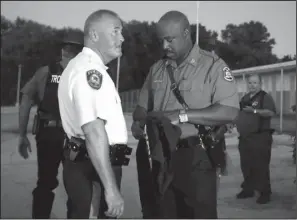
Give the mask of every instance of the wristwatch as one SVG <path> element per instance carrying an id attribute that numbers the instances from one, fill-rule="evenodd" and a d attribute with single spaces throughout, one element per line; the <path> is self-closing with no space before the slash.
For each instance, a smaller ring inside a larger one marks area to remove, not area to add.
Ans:
<path id="1" fill-rule="evenodd" d="M 183 109 L 179 111 L 179 121 L 180 123 L 184 123 L 188 122 L 188 116 L 186 112 L 187 111 Z"/>
<path id="2" fill-rule="evenodd" d="M 255 115 L 257 112 L 255 108 L 253 112 Z"/>

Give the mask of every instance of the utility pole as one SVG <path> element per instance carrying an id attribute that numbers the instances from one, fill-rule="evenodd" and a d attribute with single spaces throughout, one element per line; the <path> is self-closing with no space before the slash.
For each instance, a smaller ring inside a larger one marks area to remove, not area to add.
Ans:
<path id="1" fill-rule="evenodd" d="M 16 107 L 18 107 L 20 102 L 19 103 L 20 92 L 20 88 L 21 76 L 22 64 L 19 64 L 18 67 L 18 77 L 17 86 L 16 101 Z"/>
<path id="2" fill-rule="evenodd" d="M 19 101 L 20 95 L 20 91 L 21 75 L 22 66 L 21 61 L 21 52 L 19 48 L 18 56 L 19 60 L 18 69 L 17 87 L 16 96 L 16 102 L 15 106 L 18 107 L 20 103 Z"/>

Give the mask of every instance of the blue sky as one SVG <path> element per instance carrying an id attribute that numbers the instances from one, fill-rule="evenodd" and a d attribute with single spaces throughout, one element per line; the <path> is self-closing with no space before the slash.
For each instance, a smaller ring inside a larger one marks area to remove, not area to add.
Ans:
<path id="1" fill-rule="evenodd" d="M 18 15 L 23 18 L 29 19 L 58 28 L 68 26 L 72 27 L 83 28 L 84 22 L 88 15 L 94 11 L 100 9 L 109 9 L 116 12 L 126 21 L 134 20 L 145 21 L 156 21 L 165 13 L 170 10 L 179 10 L 187 15 L 191 23 L 196 23 L 197 19 L 197 9 L 195 1 L 125 1 L 118 2 L 114 1 L 25 1 L 1 1 L 1 14 L 14 21 Z M 220 34 L 220 31 L 229 23 L 238 24 L 252 20 L 262 22 L 268 29 L 271 35 L 276 41 L 273 51 L 277 56 L 281 57 L 287 54 L 296 54 L 296 1 L 269 1 L 265 2 L 257 1 L 208 1 L 206 2 L 200 1 L 199 6 L 199 22 L 204 25 L 209 29 L 216 31 Z"/>

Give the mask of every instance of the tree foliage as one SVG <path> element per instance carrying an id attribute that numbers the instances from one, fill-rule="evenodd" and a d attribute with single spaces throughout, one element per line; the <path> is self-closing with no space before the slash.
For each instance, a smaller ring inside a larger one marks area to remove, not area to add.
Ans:
<path id="1" fill-rule="evenodd" d="M 8 105 L 15 104 L 17 81 L 18 65 L 22 63 L 22 70 L 21 87 L 32 77 L 38 67 L 45 65 L 50 61 L 60 59 L 60 49 L 58 43 L 66 33 L 75 32 L 82 34 L 82 30 L 67 27 L 59 29 L 48 26 L 29 20 L 18 18 L 14 21 L 10 21 L 1 15 L 1 99 L 2 105 Z M 261 22 L 249 21 L 238 25 L 228 24 L 225 29 L 221 31 L 222 41 L 218 40 L 218 33 L 207 29 L 208 28 L 199 23 L 199 45 L 202 49 L 210 51 L 214 50 L 232 69 L 236 69 L 268 64 L 297 58 L 296 57 L 286 56 L 279 60 L 271 51 L 276 42 L 270 35 L 266 27 Z M 137 89 L 141 87 L 149 71 L 151 65 L 161 57 L 162 53 L 156 33 L 156 23 L 142 22 L 136 20 L 132 20 L 124 25 L 123 33 L 125 40 L 122 47 L 123 51 L 123 55 L 120 59 L 120 77 L 119 79 L 120 91 L 124 91 L 132 89 Z M 108 72 L 116 83 L 117 64 L 117 60 L 113 60 L 109 65 Z M 196 24 L 191 24 L 191 35 L 193 42 L 196 42 Z"/>
<path id="2" fill-rule="evenodd" d="M 226 61 L 230 66 L 231 68 L 236 69 L 269 64 L 274 63 L 278 61 L 278 59 L 272 52 L 273 47 L 276 43 L 274 39 L 270 35 L 265 25 L 260 22 L 251 21 L 236 25 L 232 24 L 228 24 L 225 29 L 221 31 L 222 41 L 221 46 L 219 50 L 222 57 L 226 57 Z"/>

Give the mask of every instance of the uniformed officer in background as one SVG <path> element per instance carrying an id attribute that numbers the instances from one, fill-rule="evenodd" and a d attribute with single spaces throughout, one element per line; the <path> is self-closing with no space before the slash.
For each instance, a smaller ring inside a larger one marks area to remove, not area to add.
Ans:
<path id="1" fill-rule="evenodd" d="M 111 61 L 122 55 L 121 46 L 124 40 L 122 33 L 122 24 L 121 20 L 117 14 L 108 10 L 99 10 L 94 12 L 87 18 L 84 28 L 84 47 L 81 53 L 71 60 L 61 76 L 58 92 L 59 105 L 63 127 L 67 135 L 65 153 L 66 158 L 63 173 L 66 192 L 71 200 L 73 207 L 71 218 L 81 218 L 85 219 L 90 217 L 92 196 L 92 182 L 98 182 L 101 186 L 101 196 L 99 218 L 115 217 L 119 217 L 123 214 L 124 208 L 124 202 L 119 190 L 121 182 L 123 159 L 124 152 L 127 148 L 127 144 L 128 138 L 126 124 L 121 105 L 121 100 L 113 82 L 107 71 L 106 65 Z M 117 159 L 118 163 L 114 163 Z"/>
<path id="2" fill-rule="evenodd" d="M 254 191 L 256 190 L 261 194 L 257 200 L 257 204 L 265 204 L 269 202 L 271 193 L 270 174 L 269 166 L 271 157 L 271 150 L 273 139 L 272 137 L 273 129 L 271 129 L 271 117 L 275 115 L 276 111 L 275 104 L 271 96 L 261 89 L 262 81 L 261 76 L 257 75 L 250 75 L 248 78 L 248 86 L 249 92 L 241 98 L 240 105 L 241 110 L 237 119 L 236 123 L 239 134 L 239 148 L 241 167 L 244 179 L 243 183 L 241 185 L 242 191 L 236 195 L 238 199 L 242 199 L 252 197 L 254 196 Z"/>
<path id="3" fill-rule="evenodd" d="M 188 19 L 183 13 L 176 11 L 170 11 L 163 15 L 157 24 L 157 34 L 162 43 L 166 56 L 152 66 L 140 93 L 138 104 L 133 114 L 132 134 L 137 139 L 143 137 L 143 129 L 147 115 L 158 112 L 170 119 L 171 123 L 179 126 L 182 132 L 179 143 L 175 155 L 178 167 L 173 168 L 174 177 L 163 197 L 160 207 L 161 211 L 156 218 L 217 218 L 217 212 L 216 167 L 212 166 L 210 159 L 201 145 L 195 125 L 214 126 L 223 125 L 232 122 L 237 115 L 239 106 L 235 80 L 225 62 L 215 54 L 202 50 L 192 42 L 190 25 Z M 184 108 L 173 93 L 176 89 L 176 85 L 189 108 Z M 141 175 L 142 171 L 138 166 L 138 174 Z M 172 83 L 174 79 L 176 84 Z"/>
<path id="4" fill-rule="evenodd" d="M 53 191 L 58 185 L 57 175 L 60 164 L 63 159 L 63 148 L 64 134 L 61 123 L 58 104 L 57 93 L 58 85 L 61 73 L 71 59 L 77 55 L 81 51 L 83 40 L 78 34 L 66 35 L 61 45 L 61 59 L 59 62 L 53 61 L 48 65 L 39 68 L 31 79 L 26 84 L 21 91 L 23 95 L 19 109 L 19 142 L 18 149 L 19 153 L 24 159 L 28 158 L 31 147 L 27 134 L 27 127 L 31 108 L 34 104 L 38 105 L 37 113 L 34 119 L 33 132 L 36 136 L 38 171 L 38 177 L 37 186 L 33 191 L 32 218 L 50 218 L 54 197 Z M 68 200 L 67 205 L 67 215 L 69 215 L 70 205 Z"/>

